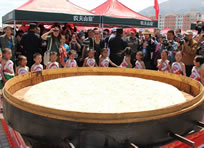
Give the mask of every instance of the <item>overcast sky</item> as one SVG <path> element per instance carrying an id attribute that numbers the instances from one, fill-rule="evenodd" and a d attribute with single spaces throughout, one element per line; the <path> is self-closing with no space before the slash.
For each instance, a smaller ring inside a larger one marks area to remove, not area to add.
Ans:
<path id="1" fill-rule="evenodd" d="M 2 16 L 16 8 L 20 6 L 29 0 L 0 0 L 0 27 L 2 24 Z M 133 10 L 138 12 L 139 11 L 147 7 L 155 5 L 154 4 L 154 0 L 118 0 L 122 3 Z M 96 7 L 106 1 L 107 0 L 69 0 L 72 2 L 86 9 L 90 10 Z M 160 3 L 168 0 L 158 0 L 159 4 Z M 56 2 L 58 1 L 60 0 L 56 0 Z"/>

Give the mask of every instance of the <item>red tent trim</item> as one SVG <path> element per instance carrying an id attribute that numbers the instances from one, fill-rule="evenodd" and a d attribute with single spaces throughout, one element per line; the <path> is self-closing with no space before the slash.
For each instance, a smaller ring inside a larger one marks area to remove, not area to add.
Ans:
<path id="1" fill-rule="evenodd" d="M 128 18 L 132 18 L 136 19 L 147 20 L 151 21 L 153 19 L 151 19 L 136 12 L 126 6 L 117 0 L 107 0 L 107 1 L 90 11 L 93 13 L 99 15 L 109 16 L 113 17 Z"/>

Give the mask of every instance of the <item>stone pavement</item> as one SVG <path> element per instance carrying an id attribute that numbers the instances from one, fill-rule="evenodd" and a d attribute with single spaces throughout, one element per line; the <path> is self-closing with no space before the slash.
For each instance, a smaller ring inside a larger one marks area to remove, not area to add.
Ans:
<path id="1" fill-rule="evenodd" d="M 8 141 L 4 129 L 0 121 L 0 148 L 10 148 L 9 142 Z M 0 120 L 1 121 L 1 120 Z"/>

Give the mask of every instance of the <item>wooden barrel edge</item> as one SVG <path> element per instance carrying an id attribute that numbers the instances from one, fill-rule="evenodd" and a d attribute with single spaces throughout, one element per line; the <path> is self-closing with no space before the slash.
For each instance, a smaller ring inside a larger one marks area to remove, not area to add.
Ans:
<path id="1" fill-rule="evenodd" d="M 164 118 L 175 116 L 191 110 L 197 107 L 203 103 L 204 99 L 203 97 L 204 93 L 203 87 L 200 86 L 200 94 L 197 96 L 191 101 L 181 104 L 162 109 L 152 111 L 138 112 L 133 113 L 105 114 L 100 114 L 100 116 L 96 113 L 86 113 L 76 112 L 66 111 L 48 108 L 42 106 L 36 105 L 22 101 L 17 98 L 16 98 L 9 92 L 9 88 L 12 87 L 13 82 L 10 80 L 3 90 L 3 95 L 5 100 L 10 104 L 18 108 L 28 112 L 43 116 L 62 120 L 67 120 L 76 122 L 95 123 L 102 123 L 106 124 L 113 123 L 125 123 L 140 122 L 159 119 Z M 30 73 L 23 76 L 22 76 L 24 79 L 28 79 L 37 74 Z M 104 72 L 104 69 L 96 69 L 92 68 L 94 69 L 88 69 L 89 72 L 100 72 L 100 71 Z M 46 75 L 51 73 L 55 73 L 57 71 L 44 71 L 39 75 Z M 19 80 L 20 82 L 20 76 L 13 81 L 17 83 Z M 185 79 L 186 83 L 187 82 L 191 80 L 188 78 L 183 78 L 181 79 Z M 108 71 L 112 72 L 113 70 L 115 71 L 116 69 L 108 69 Z M 86 69 L 79 69 L 85 72 L 87 71 L 87 67 Z M 78 67 L 77 69 L 73 69 L 75 72 L 79 70 Z M 67 72 L 66 68 L 61 72 Z M 139 72 L 144 73 L 144 70 Z M 73 71 L 67 70 L 71 73 Z M 126 70 L 122 70 L 126 72 L 128 71 Z M 196 83 L 195 81 L 193 84 Z M 59 72 L 58 70 L 57 73 Z"/>

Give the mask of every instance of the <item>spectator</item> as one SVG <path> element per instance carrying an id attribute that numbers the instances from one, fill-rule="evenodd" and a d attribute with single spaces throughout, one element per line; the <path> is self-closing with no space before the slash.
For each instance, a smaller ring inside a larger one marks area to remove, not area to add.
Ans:
<path id="1" fill-rule="evenodd" d="M 82 57 L 81 56 L 80 62 L 81 62 L 86 58 L 88 53 L 88 49 L 92 49 L 91 48 L 93 49 L 94 43 L 94 31 L 91 29 L 89 29 L 88 32 L 88 36 L 83 42 Z"/>
<path id="2" fill-rule="evenodd" d="M 101 39 L 101 34 L 99 30 L 95 30 L 94 32 L 95 36 L 94 41 L 94 49 L 96 52 L 95 57 L 97 65 L 99 65 L 99 58 L 101 51 L 105 46 L 105 44 L 104 40 Z"/>
<path id="3" fill-rule="evenodd" d="M 157 65 L 157 60 L 161 58 L 161 54 L 163 47 L 163 40 L 167 39 L 166 38 L 165 35 L 159 35 L 158 38 L 158 43 L 156 44 L 155 51 L 153 54 L 154 65 Z"/>
<path id="4" fill-rule="evenodd" d="M 151 35 L 152 33 L 148 30 L 147 29 L 143 32 L 144 38 L 141 42 L 140 50 L 142 51 L 144 57 L 144 61 L 146 69 L 156 69 L 156 65 L 154 65 L 153 56 L 154 51 L 155 53 L 155 46 L 156 46 L 154 42 L 151 37 Z"/>
<path id="5" fill-rule="evenodd" d="M 35 33 L 37 28 L 37 25 L 35 23 L 31 23 L 29 29 L 28 33 L 25 33 L 22 38 L 20 43 L 21 43 L 23 50 L 23 55 L 27 57 L 27 65 L 29 68 L 34 64 L 33 59 L 33 55 L 36 53 L 41 53 L 41 40 L 39 35 Z"/>
<path id="6" fill-rule="evenodd" d="M 106 28 L 103 32 L 103 40 L 105 40 L 108 36 L 109 38 L 109 30 L 107 29 Z"/>
<path id="7" fill-rule="evenodd" d="M 199 37 L 198 46 L 197 50 L 198 48 L 197 53 L 198 55 L 202 55 L 204 58 L 204 33 L 202 33 Z"/>
<path id="8" fill-rule="evenodd" d="M 176 35 L 180 34 L 181 36 L 182 32 L 181 29 L 176 29 L 175 34 L 176 32 Z"/>
<path id="9" fill-rule="evenodd" d="M 108 56 L 110 56 L 110 50 L 109 45 L 109 41 L 116 36 L 117 30 L 117 28 L 112 28 L 110 36 L 108 36 L 105 40 L 105 46 L 108 50 Z"/>
<path id="10" fill-rule="evenodd" d="M 203 85 L 204 87 L 204 64 L 202 64 L 198 72 L 200 76 L 201 82 Z"/>
<path id="11" fill-rule="evenodd" d="M 60 62 L 57 63 L 60 63 L 60 66 L 64 67 L 67 56 L 68 50 L 69 52 L 69 47 L 65 42 L 66 40 L 64 35 L 61 35 L 60 38 L 60 43 L 59 52 L 59 56 L 57 56 L 58 58 L 56 59 Z"/>
<path id="12" fill-rule="evenodd" d="M 197 21 L 195 30 L 199 31 L 198 32 L 198 34 L 200 34 L 204 32 L 204 20 L 203 22 L 199 21 Z"/>
<path id="13" fill-rule="evenodd" d="M 131 48 L 130 47 L 126 47 L 124 50 L 119 53 L 120 56 L 124 56 L 123 59 L 122 63 L 120 65 L 121 68 L 132 68 L 131 59 Z"/>
<path id="14" fill-rule="evenodd" d="M 11 59 L 15 64 L 16 56 L 16 50 L 17 42 L 15 37 L 13 36 L 12 35 L 12 27 L 8 26 L 4 28 L 5 32 L 5 34 L 1 36 L 0 37 L 0 47 L 3 51 L 4 48 L 8 48 L 11 49 L 12 53 L 12 57 Z"/>
<path id="15" fill-rule="evenodd" d="M 88 48 L 93 48 L 94 44 L 94 39 L 93 41 L 94 37 L 94 30 L 90 29 L 89 29 L 87 33 L 88 33 L 88 37 L 84 40 L 84 44 L 88 46 L 90 47 Z"/>
<path id="16" fill-rule="evenodd" d="M 159 42 L 161 32 L 160 34 L 160 31 L 162 30 L 158 29 L 155 29 L 154 32 L 155 37 L 157 42 Z"/>
<path id="17" fill-rule="evenodd" d="M 67 53 L 68 53 L 70 49 L 69 45 L 66 44 L 65 41 L 66 43 L 66 39 L 65 35 L 61 35 L 60 42 L 60 43 L 64 49 L 62 50 L 65 50 L 66 54 L 67 55 Z M 68 61 L 67 60 L 67 56 L 66 55 L 66 59 L 65 57 L 64 62 Z"/>
<path id="18" fill-rule="evenodd" d="M 76 55 L 76 51 L 74 50 L 70 50 L 68 53 L 69 59 L 67 60 L 65 65 L 64 68 L 67 68 L 78 67 L 77 64 L 77 63 L 75 59 Z"/>
<path id="19" fill-rule="evenodd" d="M 122 39 L 123 30 L 120 28 L 118 28 L 117 31 L 116 36 L 112 38 L 109 40 L 110 56 L 110 60 L 117 65 L 120 65 L 122 63 L 123 57 L 122 57 L 119 55 L 117 54 L 124 50 L 127 46 L 127 42 Z"/>
<path id="20" fill-rule="evenodd" d="M 170 72 L 170 67 L 168 59 L 167 61 L 168 55 L 168 51 L 167 50 L 163 50 L 161 53 L 161 59 L 158 59 L 157 64 L 158 71 L 166 72 Z"/>
<path id="21" fill-rule="evenodd" d="M 183 61 L 186 66 L 186 75 L 189 76 L 190 76 L 192 68 L 193 68 L 193 61 L 196 55 L 197 49 L 197 43 L 193 38 L 193 34 L 192 30 L 187 30 L 189 31 L 186 31 L 185 35 L 186 35 L 185 39 L 184 44 L 180 45 L 179 50 L 183 52 L 184 56 L 183 57 Z"/>
<path id="22" fill-rule="evenodd" d="M 60 31 L 59 27 L 55 27 L 55 26 L 48 32 L 43 34 L 41 37 L 43 40 L 47 40 L 48 42 L 48 46 L 49 48 L 51 43 L 52 43 L 50 52 L 57 52 L 57 56 L 59 57 L 59 53 L 60 41 Z M 59 63 L 59 58 L 58 61 Z"/>
<path id="23" fill-rule="evenodd" d="M 16 35 L 17 44 L 16 47 L 16 58 L 18 58 L 18 56 L 23 55 L 23 50 L 20 43 L 23 35 L 25 33 L 22 31 L 18 31 Z"/>
<path id="24" fill-rule="evenodd" d="M 76 51 L 77 53 L 81 52 L 81 45 L 78 43 L 77 36 L 76 34 L 73 34 L 71 40 L 69 44 L 69 48 Z M 78 53 L 76 57 L 77 59 L 78 57 Z M 68 53 L 68 52 L 67 51 L 67 53 Z"/>
<path id="25" fill-rule="evenodd" d="M 169 30 L 167 34 L 168 43 L 167 47 L 168 53 L 168 59 L 172 65 L 173 62 L 175 62 L 175 55 L 178 50 L 178 45 L 176 41 L 174 41 L 175 37 L 175 35 L 174 30 Z"/>
<path id="26" fill-rule="evenodd" d="M 80 46 L 81 46 L 80 51 L 79 53 L 78 51 L 78 57 L 77 62 L 78 66 L 82 66 L 83 64 L 83 62 L 80 62 L 80 60 L 82 56 L 82 50 L 84 47 L 83 42 L 85 38 L 85 36 L 84 31 L 83 33 L 82 31 L 78 33 L 78 37 L 77 40 Z"/>
<path id="27" fill-rule="evenodd" d="M 89 49 L 88 54 L 89 55 L 85 58 L 84 62 L 83 67 L 97 67 L 97 64 L 95 60 L 95 50 L 93 49 Z"/>
<path id="28" fill-rule="evenodd" d="M 40 27 L 38 27 L 36 28 L 36 32 L 39 36 L 41 34 L 41 30 Z"/>
<path id="29" fill-rule="evenodd" d="M 139 40 L 136 36 L 136 29 L 131 29 L 130 32 L 131 34 L 128 38 L 127 36 L 127 40 L 126 40 L 128 44 L 128 45 L 131 49 L 131 55 L 132 53 L 131 58 L 131 63 L 134 67 L 136 60 L 136 54 L 139 48 Z"/>
<path id="30" fill-rule="evenodd" d="M 195 57 L 193 63 L 194 61 L 194 67 L 192 69 L 190 77 L 193 79 L 198 81 L 201 82 L 199 71 L 199 70 L 201 67 L 201 66 L 204 62 L 204 57 L 202 56 L 197 56 Z"/>
<path id="31" fill-rule="evenodd" d="M 144 29 L 139 29 L 139 33 L 138 34 L 140 42 L 141 41 L 144 39 L 144 34 L 143 36 Z"/>

